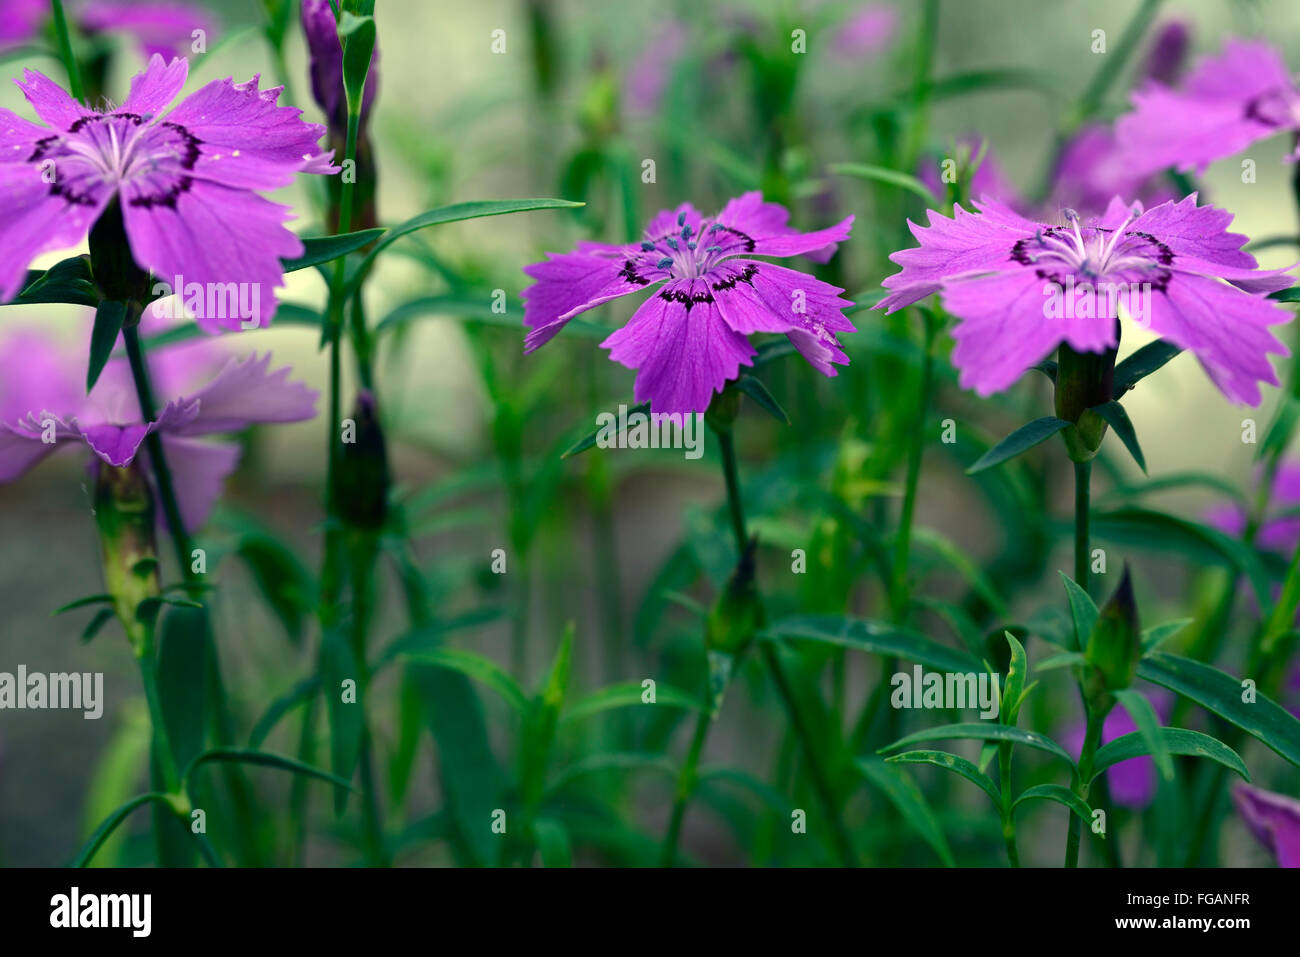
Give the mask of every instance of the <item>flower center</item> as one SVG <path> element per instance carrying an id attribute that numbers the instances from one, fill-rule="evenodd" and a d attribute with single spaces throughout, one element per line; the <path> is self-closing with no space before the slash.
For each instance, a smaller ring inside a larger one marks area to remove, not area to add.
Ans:
<path id="1" fill-rule="evenodd" d="M 1172 251 L 1150 234 L 1126 229 L 1137 215 L 1133 209 L 1119 227 L 1082 226 L 1078 214 L 1072 210 L 1064 210 L 1069 227 L 1045 227 L 1032 237 L 1018 241 L 1012 249 L 1010 258 L 1025 265 L 1036 266 L 1039 277 L 1062 285 L 1068 276 L 1076 282 L 1103 283 L 1151 283 L 1154 288 L 1163 288 L 1169 277 L 1168 267 L 1173 261 Z"/>
<path id="2" fill-rule="evenodd" d="M 642 255 L 637 258 L 640 265 L 666 271 L 675 279 L 694 279 L 705 275 L 726 257 L 753 250 L 755 243 L 750 236 L 731 227 L 706 219 L 701 222 L 699 235 L 687 221 L 683 212 L 678 218 L 678 230 L 656 237 L 649 237 L 641 243 Z"/>
<path id="3" fill-rule="evenodd" d="M 174 203 L 179 193 L 189 188 L 189 172 L 198 160 L 200 141 L 180 125 L 165 122 L 150 124 L 147 117 L 129 113 L 87 115 L 78 121 L 64 134 L 52 136 L 38 141 L 29 161 L 38 165 L 53 194 L 78 205 L 100 205 L 112 191 L 121 191 L 125 203 L 140 206 Z"/>

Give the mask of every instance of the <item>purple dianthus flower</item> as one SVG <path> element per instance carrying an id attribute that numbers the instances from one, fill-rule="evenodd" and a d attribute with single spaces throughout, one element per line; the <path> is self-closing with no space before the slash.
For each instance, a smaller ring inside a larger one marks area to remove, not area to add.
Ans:
<path id="1" fill-rule="evenodd" d="M 747 257 L 787 257 L 817 253 L 849 237 L 853 216 L 820 231 L 800 233 L 787 226 L 789 212 L 777 203 L 766 203 L 756 190 L 729 201 L 716 217 L 703 217 L 690 203 L 660 213 L 647 225 L 643 242 L 624 246 L 582 241 L 572 253 L 556 254 L 523 270 L 536 281 L 524 290 L 527 353 L 553 338 L 571 318 L 600 304 L 662 284 L 636 311 L 627 324 L 602 342 L 613 360 L 636 371 L 635 401 L 649 401 L 654 412 L 667 414 L 705 412 L 711 400 L 756 354 L 747 336 L 752 333 L 785 333 L 807 361 L 826 376 L 836 375 L 832 363 L 848 364 L 836 334 L 856 330 L 842 310 L 853 303 L 840 297 L 843 290 L 792 269 Z"/>
<path id="2" fill-rule="evenodd" d="M 1174 167 L 1180 170 L 1203 172 L 1211 162 L 1236 153 L 1257 141 L 1279 133 L 1300 131 L 1300 95 L 1279 53 L 1265 41 L 1228 40 L 1220 56 L 1202 61 L 1180 92 L 1152 80 L 1132 94 L 1134 111 L 1119 118 L 1115 128 L 1128 164 L 1135 173 L 1147 173 Z M 1300 159 L 1300 149 L 1287 155 L 1289 161 Z"/>
<path id="3" fill-rule="evenodd" d="M 1232 401 L 1257 405 L 1261 399 L 1258 382 L 1278 383 L 1268 355 L 1289 353 L 1267 327 L 1288 321 L 1291 313 L 1260 295 L 1292 285 L 1284 270 L 1259 270 L 1253 257 L 1240 249 L 1248 237 L 1226 231 L 1233 216 L 1212 206 L 1197 206 L 1195 195 L 1146 210 L 1138 202 L 1128 206 L 1116 197 L 1102 217 L 1086 222 L 1067 209 L 1065 226 L 1032 222 L 1004 205 L 987 199 L 975 203 L 976 214 L 955 206 L 953 219 L 930 210 L 928 228 L 910 224 L 920 245 L 890 255 L 903 269 L 883 281 L 890 294 L 875 307 L 893 312 L 940 291 L 944 308 L 958 319 L 952 361 L 960 371 L 960 384 L 984 396 L 1006 389 L 1027 370 L 1063 344 L 1078 352 L 1103 352 L 1118 347 L 1117 319 L 1121 313 L 1139 319 L 1147 329 L 1196 356 L 1216 386 Z"/>
<path id="4" fill-rule="evenodd" d="M 205 440 L 213 434 L 239 432 L 253 424 L 294 422 L 314 418 L 317 394 L 301 383 L 288 381 L 289 367 L 269 372 L 270 354 L 261 358 L 231 359 L 209 384 L 186 397 L 169 401 L 152 422 L 143 422 L 133 394 L 128 394 L 104 379 L 86 400 L 58 414 L 43 408 L 20 413 L 16 420 L 0 422 L 0 483 L 14 481 L 48 456 L 67 444 L 85 445 L 93 454 L 91 462 L 117 467 L 131 466 L 149 434 L 159 434 L 174 480 L 180 512 L 187 531 L 193 532 L 203 524 L 220 494 L 225 478 L 237 467 L 241 449 L 237 443 Z M 51 394 L 48 382 L 39 394 L 33 393 L 28 406 Z M 6 403 L 8 410 L 21 405 L 17 400 Z"/>
<path id="5" fill-rule="evenodd" d="M 145 70 L 133 78 L 129 95 L 120 106 L 100 112 L 83 107 L 45 75 L 28 70 L 19 86 L 47 127 L 34 124 L 8 110 L 0 110 L 0 299 L 11 299 L 21 288 L 27 266 L 39 253 L 80 243 L 114 200 L 119 200 L 124 230 L 136 265 L 170 283 L 176 277 L 207 284 L 249 283 L 264 291 L 261 301 L 272 300 L 256 319 L 264 327 L 274 312 L 273 289 L 283 284 L 282 259 L 302 255 L 303 243 L 285 227 L 290 208 L 267 200 L 257 192 L 287 186 L 298 172 L 332 173 L 331 156 L 317 146 L 323 127 L 301 121 L 299 109 L 276 106 L 281 88 L 259 90 L 259 76 L 243 84 L 227 79 L 210 82 L 161 115 L 187 81 L 188 61 L 153 56 Z M 220 323 L 227 328 L 239 328 L 239 317 Z"/>
<path id="6" fill-rule="evenodd" d="M 1239 782 L 1232 790 L 1233 802 L 1243 820 L 1254 837 L 1274 854 L 1281 868 L 1300 868 L 1300 801 Z"/>

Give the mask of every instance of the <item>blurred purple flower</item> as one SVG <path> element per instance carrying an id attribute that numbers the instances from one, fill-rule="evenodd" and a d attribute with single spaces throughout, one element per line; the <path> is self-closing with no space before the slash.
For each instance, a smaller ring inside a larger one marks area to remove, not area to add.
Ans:
<path id="1" fill-rule="evenodd" d="M 194 30 L 203 30 L 209 42 L 214 34 L 214 23 L 208 11 L 199 6 L 178 2 L 150 2 L 146 0 L 90 0 L 82 5 L 69 5 L 68 16 L 88 36 L 121 31 L 137 42 L 146 59 L 155 54 L 168 58 L 191 52 Z M 21 44 L 35 38 L 51 15 L 49 0 L 0 0 L 0 48 Z"/>
<path id="2" fill-rule="evenodd" d="M 138 43 L 146 58 L 158 55 L 166 59 L 191 52 L 195 30 L 203 31 L 205 42 L 212 40 L 215 25 L 208 12 L 201 7 L 179 2 L 150 2 L 144 0 L 91 0 L 76 10 L 75 15 L 82 30 L 90 35 L 115 32 L 127 33 Z"/>
<path id="3" fill-rule="evenodd" d="M 679 20 L 671 19 L 665 22 L 637 56 L 625 74 L 623 85 L 623 101 L 630 114 L 643 116 L 657 113 L 674 66 L 686 49 L 688 35 L 685 27 Z"/>
<path id="4" fill-rule="evenodd" d="M 346 133 L 348 118 L 345 88 L 343 83 L 342 48 L 336 20 L 329 0 L 303 0 L 301 7 L 301 21 L 310 59 L 310 73 L 313 97 L 326 116 L 331 130 Z M 371 56 L 371 67 L 363 92 L 360 125 L 364 129 L 378 89 L 378 46 Z"/>
<path id="5" fill-rule="evenodd" d="M 838 55 L 848 58 L 858 58 L 872 55 L 887 46 L 896 31 L 897 15 L 893 8 L 869 3 L 859 8 L 835 30 L 831 42 L 831 50 Z"/>
<path id="6" fill-rule="evenodd" d="M 983 147 L 984 154 L 979 166 L 971 180 L 969 191 L 970 196 L 979 198 L 988 197 L 1023 212 L 1026 205 L 1018 187 L 1006 175 L 991 146 L 986 146 L 982 137 L 972 134 L 957 137 L 956 146 L 967 149 L 972 158 L 978 155 Z M 931 160 L 923 161 L 917 172 L 917 176 L 936 196 L 943 197 L 947 192 L 947 184 L 942 181 L 943 161 L 953 157 L 945 157 L 937 164 Z"/>
<path id="7" fill-rule="evenodd" d="M 1300 516 L 1279 516 L 1275 513 L 1290 511 L 1300 505 L 1300 461 L 1281 462 L 1276 472 L 1268 501 L 1268 513 L 1256 532 L 1254 542 L 1258 547 L 1289 557 L 1300 543 Z M 1216 506 L 1207 511 L 1206 518 L 1211 525 L 1235 537 L 1239 537 L 1245 532 L 1247 516 L 1244 507 L 1235 503 Z"/>
<path id="8" fill-rule="evenodd" d="M 1283 132 L 1300 130 L 1300 92 L 1293 84 L 1280 54 L 1265 41 L 1228 40 L 1219 57 L 1203 60 L 1180 92 L 1152 80 L 1131 95 L 1135 110 L 1119 119 L 1116 126 L 1119 143 L 1134 174 L 1146 174 L 1172 167 L 1203 172 L 1211 162 L 1232 155 L 1259 140 Z M 1294 150 L 1286 159 L 1294 162 L 1300 155 Z"/>
<path id="9" fill-rule="evenodd" d="M 1132 197 L 1149 207 L 1181 198 L 1177 191 L 1160 177 L 1147 173 L 1135 173 L 1120 150 L 1113 128 L 1104 124 L 1093 124 L 1081 128 L 1064 145 L 1055 172 L 1050 204 L 1056 209 L 1075 208 L 1085 215 L 1102 214 L 1115 196 Z"/>
<path id="10" fill-rule="evenodd" d="M 34 326 L 9 326 L 0 330 L 0 423 L 15 421 L 26 416 L 36 406 L 43 408 L 73 408 L 84 399 L 84 389 L 77 386 L 78 369 L 84 365 L 84 360 L 77 360 L 70 350 L 60 349 L 54 337 L 43 328 Z M 84 381 L 84 368 L 81 373 Z"/>
<path id="11" fill-rule="evenodd" d="M 1290 320 L 1291 313 L 1257 294 L 1290 286 L 1285 270 L 1260 271 L 1254 258 L 1240 249 L 1248 237 L 1226 231 L 1232 215 L 1210 206 L 1198 207 L 1194 196 L 1145 210 L 1139 202 L 1128 207 L 1116 198 L 1102 217 L 1086 224 L 1068 210 L 1066 226 L 1044 225 L 1025 218 L 997 201 L 975 202 L 976 214 L 955 206 L 952 219 L 930 210 L 928 228 L 910 224 L 920 246 L 891 254 L 901 271 L 883 280 L 891 294 L 875 307 L 893 312 L 940 291 L 945 309 L 960 320 L 953 333 L 956 343 L 952 356 L 963 386 L 985 396 L 1010 387 L 1027 369 L 1064 343 L 1079 352 L 1102 352 L 1117 345 L 1115 320 L 1121 311 L 1141 318 L 1149 330 L 1196 355 L 1211 379 L 1230 400 L 1257 405 L 1261 399 L 1258 382 L 1277 383 L 1268 355 L 1289 353 L 1267 328 Z M 1048 308 L 1060 295 L 1062 308 Z"/>
<path id="12" fill-rule="evenodd" d="M 284 226 L 290 208 L 268 201 L 257 192 L 287 186 L 298 172 L 329 173 L 338 171 L 316 144 L 324 128 L 300 121 L 300 110 L 275 105 L 281 88 L 258 90 L 259 76 L 238 85 L 230 79 L 213 81 L 190 95 L 162 119 L 158 116 L 180 91 L 188 74 L 187 60 L 153 57 L 145 71 L 133 78 L 129 95 L 121 106 L 103 113 L 84 108 L 45 75 L 27 69 L 20 87 L 47 127 L 34 124 L 8 110 L 0 110 L 0 299 L 11 299 L 22 285 L 28 264 L 40 253 L 80 243 L 114 198 L 120 201 L 125 232 L 136 264 L 170 283 L 177 275 L 201 284 L 244 283 L 259 290 L 259 301 L 272 301 L 256 318 L 265 327 L 274 311 L 274 290 L 283 280 L 281 258 L 302 255 L 302 242 Z M 220 322 L 225 328 L 239 328 L 239 318 Z"/>
<path id="13" fill-rule="evenodd" d="M 1143 808 L 1154 800 L 1157 787 L 1157 772 L 1152 758 L 1143 756 L 1124 760 L 1114 765 L 1105 772 L 1112 800 L 1124 807 Z M 1130 715 L 1123 707 L 1117 706 L 1108 714 L 1103 724 L 1102 745 L 1138 730 Z M 1068 728 L 1062 736 L 1063 745 L 1075 755 L 1081 751 L 1086 731 L 1084 722 L 1077 722 Z M 1172 705 L 1169 696 L 1159 693 L 1147 694 L 1162 724 L 1168 721 Z"/>
<path id="14" fill-rule="evenodd" d="M 1280 868 L 1300 868 L 1300 801 L 1242 783 L 1238 783 L 1232 790 L 1233 802 L 1247 827 L 1256 839 L 1275 855 Z"/>
<path id="15" fill-rule="evenodd" d="M 983 159 L 972 180 L 969 191 L 971 198 L 991 198 L 1028 217 L 1058 215 L 1062 209 L 1074 209 L 1084 217 L 1103 214 L 1114 197 L 1133 197 L 1148 207 L 1179 198 L 1176 191 L 1158 176 L 1146 175 L 1135 176 L 1126 165 L 1110 128 L 1100 123 L 1083 127 L 1064 143 L 1054 174 L 1049 198 L 1038 207 L 1024 197 L 1016 183 L 1006 174 L 992 146 L 985 148 Z M 947 190 L 938 167 L 927 161 L 916 174 L 936 195 L 943 196 Z M 958 143 L 968 148 L 972 156 L 978 155 L 983 140 L 977 134 L 958 138 Z"/>
<path id="16" fill-rule="evenodd" d="M 17 419 L 0 422 L 0 483 L 14 481 L 60 447 L 70 443 L 88 446 L 96 460 L 118 468 L 131 465 L 148 435 L 159 433 L 173 474 L 182 518 L 188 531 L 196 531 L 207 518 L 225 480 L 238 463 L 241 448 L 237 443 L 198 441 L 203 436 L 240 431 L 253 424 L 294 422 L 314 418 L 317 394 L 300 383 L 288 382 L 289 367 L 269 373 L 270 355 L 230 361 L 210 383 L 187 397 L 169 401 L 152 422 L 143 422 L 135 396 L 120 378 L 127 371 L 107 369 L 91 395 L 55 413 L 45 400 L 69 401 L 66 390 L 40 382 L 27 400 L 10 402 L 9 407 L 27 406 Z M 32 356 L 0 349 L 0 373 L 7 381 L 9 372 Z M 37 353 L 57 347 L 28 340 L 27 345 Z"/>
<path id="17" fill-rule="evenodd" d="M 640 244 L 614 245 L 582 241 L 572 253 L 553 254 L 523 270 L 536 281 L 525 290 L 526 352 L 531 352 L 555 336 L 571 318 L 601 304 L 664 283 L 634 314 L 629 322 L 602 342 L 613 360 L 637 371 L 635 401 L 650 401 L 653 411 L 668 414 L 706 411 L 711 399 L 756 354 L 747 337 L 752 333 L 784 333 L 815 369 L 830 377 L 836 374 L 832 363 L 847 364 L 836 334 L 856 330 L 841 311 L 852 303 L 840 297 L 842 290 L 801 272 L 745 256 L 788 257 L 814 253 L 849 237 L 853 216 L 832 227 L 804 234 L 787 226 L 789 212 L 778 204 L 764 202 L 760 193 L 752 191 L 730 201 L 716 217 L 703 217 L 690 203 L 658 213 L 650 223 Z"/>
<path id="18" fill-rule="evenodd" d="M 34 38 L 50 14 L 49 0 L 0 0 L 0 48 L 18 46 Z"/>
<path id="19" fill-rule="evenodd" d="M 1257 546 L 1289 559 L 1300 544 L 1300 516 L 1289 516 L 1285 513 L 1300 507 L 1300 461 L 1281 462 L 1275 474 L 1264 517 L 1255 533 L 1253 543 Z M 1237 503 L 1228 503 L 1209 508 L 1204 515 L 1208 524 L 1234 537 L 1241 538 L 1246 531 L 1247 517 L 1245 507 Z M 1292 667 L 1289 681 L 1284 688 L 1281 703 L 1300 718 L 1300 662 Z M 1258 614 L 1260 610 L 1253 590 L 1242 587 L 1243 598 Z M 1271 587 L 1274 602 L 1280 597 L 1282 588 L 1280 582 Z M 1300 623 L 1300 611 L 1296 620 Z"/>

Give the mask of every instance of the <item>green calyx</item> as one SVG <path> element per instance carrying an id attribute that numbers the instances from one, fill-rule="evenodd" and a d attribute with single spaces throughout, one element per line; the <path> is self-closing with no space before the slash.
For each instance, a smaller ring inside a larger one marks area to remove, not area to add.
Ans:
<path id="1" fill-rule="evenodd" d="M 1074 424 L 1062 432 L 1071 461 L 1086 462 L 1095 457 L 1107 430 L 1107 422 L 1092 409 L 1110 401 L 1112 397 L 1115 363 L 1118 347 L 1118 328 L 1116 346 L 1102 353 L 1079 353 L 1063 343 L 1059 349 L 1056 379 L 1055 402 L 1057 417 Z"/>

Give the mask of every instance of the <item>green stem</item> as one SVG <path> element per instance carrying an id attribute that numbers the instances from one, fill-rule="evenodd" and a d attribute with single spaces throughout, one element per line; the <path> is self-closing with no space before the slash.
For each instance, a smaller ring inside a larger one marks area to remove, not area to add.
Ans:
<path id="1" fill-rule="evenodd" d="M 80 103 L 84 105 L 85 99 L 79 67 L 74 55 L 67 21 L 61 0 L 52 0 L 52 14 L 61 58 L 64 64 L 68 79 L 70 93 Z"/>
<path id="2" fill-rule="evenodd" d="M 762 646 L 763 658 L 782 697 L 796 733 L 802 743 L 814 787 L 835 833 L 837 851 L 844 866 L 857 867 L 856 854 L 850 837 L 842 819 L 817 743 L 800 708 L 782 664 L 771 643 L 764 642 Z M 743 555 L 748 543 L 748 536 L 743 508 L 733 436 L 730 427 L 713 429 L 719 441 L 730 512 L 738 553 Z"/>
<path id="3" fill-rule="evenodd" d="M 935 323 L 926 314 L 921 379 L 917 403 L 916 422 L 909 449 L 903 502 L 895 546 L 891 593 L 891 604 L 895 620 L 899 624 L 905 623 L 908 599 L 908 576 L 910 541 L 922 463 L 925 438 L 925 423 L 928 412 L 933 379 L 933 366 L 932 351 L 935 334 Z"/>
<path id="4" fill-rule="evenodd" d="M 911 99 L 913 111 L 905 145 L 904 164 L 899 168 L 909 170 L 915 169 L 923 149 L 928 121 L 928 107 L 930 99 L 930 82 L 939 21 L 939 0 L 924 0 L 914 59 L 913 88 Z"/>
<path id="5" fill-rule="evenodd" d="M 146 439 L 150 462 L 187 596 L 196 601 L 202 601 L 201 577 L 194 571 L 192 542 L 184 525 L 164 447 L 157 431 L 150 433 Z M 205 618 L 206 691 L 210 702 L 210 714 L 218 744 L 225 748 L 235 744 L 233 721 L 229 711 L 218 651 L 210 626 L 210 619 Z M 137 321 L 123 326 L 122 335 L 143 420 L 151 423 L 158 417 L 146 359 L 140 338 Z M 259 850 L 251 839 L 255 817 L 251 792 L 240 768 L 227 765 L 224 775 L 231 792 L 237 818 L 241 823 L 240 834 L 244 837 L 243 852 L 247 863 L 257 865 L 260 857 Z M 131 303 L 136 320 L 142 307 L 137 303 Z"/>
<path id="6" fill-rule="evenodd" d="M 998 755 L 1001 785 L 1002 805 L 1002 826 L 1004 841 L 1010 866 L 1014 868 L 1020 868 L 1020 859 L 1016 839 L 1011 770 L 1012 746 L 1010 742 L 1003 742 L 998 745 Z"/>
<path id="7" fill-rule="evenodd" d="M 738 468 L 733 436 L 730 428 L 714 429 L 720 446 L 730 516 L 738 554 L 743 554 L 748 544 L 748 537 L 738 474 Z"/>
<path id="8" fill-rule="evenodd" d="M 182 575 L 191 598 L 198 598 L 197 577 L 193 570 L 191 543 L 182 520 L 174 485 L 161 440 L 155 430 L 149 434 L 146 440 L 154 476 Z M 139 336 L 138 325 L 133 323 L 123 327 L 122 333 L 143 422 L 153 422 L 158 417 L 147 365 Z M 140 308 L 133 303 L 132 309 Z"/>
<path id="9" fill-rule="evenodd" d="M 158 668 L 152 632 L 150 628 L 144 642 L 138 647 L 137 656 L 153 731 L 154 747 L 161 771 L 164 784 L 170 794 L 178 793 L 181 785 L 180 777 L 164 720 L 158 684 Z"/>
<path id="10" fill-rule="evenodd" d="M 824 764 L 815 738 L 799 706 L 791 684 L 772 642 L 762 642 L 762 656 L 783 700 L 796 735 L 801 742 L 810 773 L 811 782 L 833 831 L 837 853 L 843 867 L 858 867 L 858 861 L 851 837 L 844 823 L 830 783 L 830 777 Z"/>
<path id="11" fill-rule="evenodd" d="M 698 765 L 706 738 L 713 721 L 712 716 L 708 710 L 702 710 L 698 717 L 690 748 L 677 780 L 676 796 L 668 828 L 661 848 L 660 867 L 675 867 L 680 833 L 686 809 L 698 781 Z"/>
<path id="12" fill-rule="evenodd" d="M 327 509 L 332 516 L 335 506 L 334 498 L 338 459 L 340 455 L 338 428 L 341 418 L 341 360 L 340 353 L 345 301 L 346 257 L 339 257 L 335 262 L 332 280 L 330 285 L 327 326 L 330 350 L 330 409 L 327 478 Z M 341 186 L 339 212 L 336 234 L 344 234 L 350 230 L 355 184 L 345 179 Z M 349 114 L 345 160 L 355 160 L 356 146 L 359 129 L 359 109 Z"/>
<path id="13" fill-rule="evenodd" d="M 1076 582 L 1086 593 L 1089 589 L 1090 545 L 1090 490 L 1091 462 L 1074 462 L 1075 486 L 1074 575 Z M 1078 636 L 1081 642 L 1086 640 L 1086 636 Z"/>
<path id="14" fill-rule="evenodd" d="M 1085 737 L 1078 765 L 1074 787 L 1075 793 L 1083 800 L 1087 800 L 1096 751 L 1099 745 L 1103 726 L 1103 716 L 1098 714 L 1089 706 L 1085 706 L 1088 710 Z M 1081 822 L 1077 814 L 1071 812 L 1069 816 L 1065 863 L 1066 868 L 1076 868 L 1078 863 L 1081 834 Z"/>

